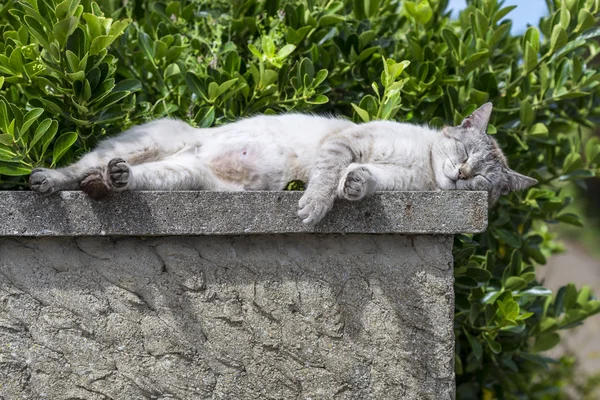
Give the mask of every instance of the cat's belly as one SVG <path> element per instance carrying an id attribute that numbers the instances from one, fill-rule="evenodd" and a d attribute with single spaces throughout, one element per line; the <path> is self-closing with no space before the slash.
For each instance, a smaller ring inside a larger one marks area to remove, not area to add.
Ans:
<path id="1" fill-rule="evenodd" d="M 220 180 L 227 184 L 234 185 L 244 190 L 281 190 L 292 180 L 296 179 L 305 180 L 307 174 L 298 161 L 298 157 L 293 150 L 276 144 L 252 143 L 248 144 L 231 144 L 213 149 L 202 157 L 210 171 Z"/>

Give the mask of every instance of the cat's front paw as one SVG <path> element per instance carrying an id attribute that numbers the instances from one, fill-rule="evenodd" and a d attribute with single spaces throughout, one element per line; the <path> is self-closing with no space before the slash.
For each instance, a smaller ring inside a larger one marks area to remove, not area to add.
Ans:
<path id="1" fill-rule="evenodd" d="M 49 169 L 43 168 L 37 168 L 32 170 L 29 180 L 30 189 L 39 193 L 47 195 L 52 193 L 57 190 L 58 186 L 58 181 L 57 172 Z"/>
<path id="2" fill-rule="evenodd" d="M 299 202 L 299 206 L 298 215 L 304 225 L 313 226 L 320 222 L 326 214 L 332 207 L 334 201 L 329 196 L 316 192 L 310 192 L 310 188 L 302 197 Z"/>
<path id="3" fill-rule="evenodd" d="M 120 158 L 113 158 L 108 164 L 108 180 L 110 185 L 117 189 L 122 189 L 127 186 L 130 175 L 130 168 L 126 161 Z"/>
<path id="4" fill-rule="evenodd" d="M 348 200 L 353 201 L 360 200 L 374 191 L 374 182 L 372 174 L 367 168 L 359 167 L 358 168 L 351 170 L 341 179 L 338 191 L 340 196 Z"/>

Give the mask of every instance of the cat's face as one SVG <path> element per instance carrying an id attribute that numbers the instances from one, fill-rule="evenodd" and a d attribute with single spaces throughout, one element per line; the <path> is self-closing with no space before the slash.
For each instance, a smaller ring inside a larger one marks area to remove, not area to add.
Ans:
<path id="1" fill-rule="evenodd" d="M 500 148 L 494 139 L 486 133 L 488 123 L 492 110 L 492 103 L 486 103 L 475 111 L 458 126 L 444 128 L 442 139 L 434 144 L 432 155 L 435 175 L 439 187 L 443 189 L 476 190 L 488 191 L 490 205 L 494 204 L 500 196 L 516 190 L 522 190 L 537 184 L 537 180 L 520 174 L 510 169 Z"/>

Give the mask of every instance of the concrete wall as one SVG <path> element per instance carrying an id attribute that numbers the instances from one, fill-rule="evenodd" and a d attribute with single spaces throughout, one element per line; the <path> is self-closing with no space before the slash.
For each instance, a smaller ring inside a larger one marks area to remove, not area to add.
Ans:
<path id="1" fill-rule="evenodd" d="M 293 216 L 299 193 L 133 193 L 95 204 L 75 191 L 45 198 L 30 193 L 0 192 L 0 213 L 5 220 L 0 229 L 0 399 L 446 399 L 454 397 L 453 281 L 451 248 L 453 233 L 485 230 L 487 205 L 484 192 L 385 193 L 359 204 L 342 203 L 312 232 Z"/>

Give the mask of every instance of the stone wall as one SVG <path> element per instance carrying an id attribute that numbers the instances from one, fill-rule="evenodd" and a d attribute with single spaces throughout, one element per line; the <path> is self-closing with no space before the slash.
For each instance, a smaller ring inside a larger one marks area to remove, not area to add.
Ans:
<path id="1" fill-rule="evenodd" d="M 454 397 L 453 281 L 451 248 L 453 233 L 485 230 L 487 206 L 484 193 L 469 192 L 413 193 L 384 193 L 357 204 L 340 203 L 318 228 L 304 228 L 293 215 L 299 193 L 131 193 L 103 203 L 93 203 L 76 191 L 43 198 L 30 193 L 0 192 L 0 215 L 7 216 L 0 229 L 0 341 L 0 399 L 448 399 Z"/>

